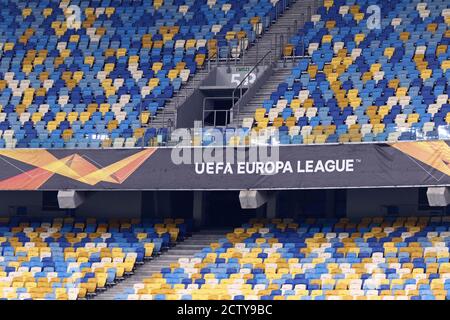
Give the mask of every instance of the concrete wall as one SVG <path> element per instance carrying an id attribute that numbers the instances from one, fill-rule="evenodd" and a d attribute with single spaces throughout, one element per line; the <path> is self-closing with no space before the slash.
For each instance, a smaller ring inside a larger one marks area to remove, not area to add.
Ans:
<path id="1" fill-rule="evenodd" d="M 194 121 L 198 120 L 202 120 L 203 100 L 205 96 L 200 90 L 196 90 L 177 110 L 177 119 L 176 124 L 177 128 L 194 128 Z"/>
<path id="2" fill-rule="evenodd" d="M 123 191 L 101 191 L 87 193 L 85 201 L 74 213 L 78 216 L 101 217 L 138 217 L 142 215 L 148 217 L 182 217 L 189 218 L 198 207 L 193 208 L 193 192 L 159 192 Z M 422 211 L 419 207 L 419 190 L 415 188 L 392 188 L 390 189 L 348 189 L 345 193 L 324 199 L 325 203 L 329 203 L 331 207 L 325 206 L 322 213 L 326 216 L 333 216 L 337 215 L 337 209 L 331 205 L 336 204 L 336 200 L 346 198 L 342 205 L 342 214 L 349 217 L 382 216 L 387 214 L 389 206 L 398 207 L 398 215 L 406 216 L 411 215 L 427 215 L 438 212 L 446 208 L 428 208 Z M 27 216 L 63 216 L 67 211 L 43 209 L 43 192 L 37 191 L 18 191 L 14 192 L 2 191 L 0 195 L 0 216 L 16 215 L 25 206 Z M 238 196 L 232 192 L 223 192 L 217 197 L 213 197 L 214 193 L 209 192 L 202 209 L 208 218 L 219 221 L 223 218 L 228 219 L 231 213 L 241 215 Z M 291 205 L 283 209 L 277 207 L 277 213 L 284 212 L 294 212 L 295 208 Z M 314 204 L 314 199 L 307 197 L 300 202 L 304 202 L 305 206 Z M 234 207 L 230 206 L 231 202 L 236 203 Z M 291 194 L 287 199 L 293 199 Z"/>
<path id="3" fill-rule="evenodd" d="M 347 216 L 350 217 L 375 216 L 382 216 L 388 214 L 387 206 L 397 206 L 399 211 L 397 215 L 413 215 L 428 214 L 428 211 L 420 211 L 418 204 L 418 188 L 389 188 L 385 189 L 351 189 L 347 190 Z"/>
<path id="4" fill-rule="evenodd" d="M 103 192 L 91 192 L 86 195 L 85 202 L 74 212 L 78 216 L 101 217 L 109 217 L 113 218 L 126 217 L 139 217 L 141 214 L 141 198 L 142 192 L 138 191 L 105 191 Z M 11 192 L 5 191 L 0 193 L 0 216 L 16 215 L 18 207 L 26 207 L 26 212 L 27 216 L 61 216 L 65 214 L 65 210 L 45 210 L 43 207 L 43 192 L 37 191 L 33 191 Z"/>
<path id="5" fill-rule="evenodd" d="M 118 218 L 124 217 L 129 218 L 136 217 L 140 217 L 141 213 L 141 200 L 142 192 L 136 191 L 106 191 L 101 192 L 93 192 L 88 194 L 84 203 L 76 209 L 76 216 Z"/>
<path id="6" fill-rule="evenodd" d="M 37 191 L 0 191 L 0 216 L 7 216 L 16 214 L 17 207 L 27 207 L 27 215 L 41 215 L 45 212 L 42 209 L 42 204 L 43 192 Z"/>

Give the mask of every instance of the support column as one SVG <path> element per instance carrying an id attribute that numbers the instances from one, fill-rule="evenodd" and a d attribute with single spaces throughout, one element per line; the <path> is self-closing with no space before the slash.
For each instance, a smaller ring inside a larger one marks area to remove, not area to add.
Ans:
<path id="1" fill-rule="evenodd" d="M 155 217 L 162 218 L 166 218 L 170 217 L 172 209 L 171 207 L 171 203 L 170 192 L 168 191 L 154 191 L 153 193 L 154 203 Z"/>
<path id="2" fill-rule="evenodd" d="M 266 208 L 263 206 L 256 208 L 256 218 L 264 218 L 265 216 Z"/>
<path id="3" fill-rule="evenodd" d="M 325 217 L 327 218 L 331 218 L 335 216 L 335 190 L 327 189 L 329 190 L 325 190 Z"/>
<path id="4" fill-rule="evenodd" d="M 205 220 L 204 222 L 203 197 L 203 192 L 201 191 L 194 191 L 193 194 L 193 214 L 194 224 L 196 228 L 200 228 L 203 227 Z"/>
<path id="5" fill-rule="evenodd" d="M 159 206 L 158 204 L 159 202 L 157 194 L 157 191 L 152 191 L 153 201 L 153 209 L 154 217 L 160 218 L 161 217 L 162 217 L 160 212 L 159 211 Z"/>
<path id="6" fill-rule="evenodd" d="M 269 220 L 270 219 L 276 218 L 277 212 L 277 192 L 274 192 L 270 194 L 267 201 L 266 210 L 266 216 Z"/>
<path id="7" fill-rule="evenodd" d="M 160 204 L 159 209 L 162 213 L 162 215 L 164 218 L 168 218 L 170 217 L 172 212 L 171 199 L 171 192 L 169 191 L 162 191 L 164 192 L 159 192 L 160 194 L 160 200 L 161 200 L 159 204 Z"/>

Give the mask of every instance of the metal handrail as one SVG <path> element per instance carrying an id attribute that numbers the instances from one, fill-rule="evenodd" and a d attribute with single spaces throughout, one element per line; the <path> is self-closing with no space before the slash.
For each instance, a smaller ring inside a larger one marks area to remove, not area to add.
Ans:
<path id="1" fill-rule="evenodd" d="M 269 54 L 271 59 L 271 56 L 272 50 L 268 50 L 265 54 L 261 59 L 257 61 L 257 62 L 252 68 L 241 81 L 233 90 L 231 99 L 232 99 L 232 107 L 233 111 L 235 107 L 236 106 L 235 99 L 235 94 L 236 90 L 240 89 L 240 94 L 238 99 L 242 98 L 242 86 L 245 81 L 246 80 L 250 77 L 251 73 L 260 65 L 260 63 L 264 61 Z M 239 100 L 238 101 L 238 118 L 240 114 L 240 107 Z M 271 60 L 269 64 L 273 64 Z"/>
<path id="2" fill-rule="evenodd" d="M 224 113 L 225 115 L 225 121 L 223 127 L 227 127 L 228 125 L 228 120 L 232 121 L 231 120 L 232 116 L 232 110 L 230 109 L 218 109 L 216 110 L 212 109 L 210 110 L 204 110 L 204 113 L 203 118 L 204 118 L 205 117 L 205 113 L 208 112 L 213 113 L 213 126 L 214 128 L 220 126 L 218 125 L 217 124 L 217 114 Z M 204 124 L 205 120 L 203 119 L 203 128 L 205 126 Z"/>
<path id="3" fill-rule="evenodd" d="M 262 61 L 264 61 L 267 56 L 271 53 L 272 53 L 272 50 L 268 50 L 265 55 L 259 60 L 257 62 L 252 68 L 241 81 L 234 89 L 232 93 L 232 97 L 234 98 L 234 95 L 236 91 L 238 88 L 242 89 L 242 85 L 245 81 L 250 75 L 259 65 Z"/>
<path id="4" fill-rule="evenodd" d="M 208 71 L 212 70 L 211 69 L 211 61 L 215 58 L 216 58 L 216 62 L 218 62 L 218 54 L 219 50 L 217 50 L 214 54 L 209 57 L 208 58 Z"/>
<path id="5" fill-rule="evenodd" d="M 228 100 L 232 99 L 231 97 L 227 96 L 215 96 L 213 97 L 207 97 L 203 98 L 202 113 L 202 125 L 204 128 L 205 124 L 205 113 L 208 112 L 213 112 L 214 114 L 214 122 L 213 126 L 216 127 L 216 113 L 221 112 L 225 112 L 226 114 L 226 123 L 228 119 L 228 114 L 230 114 L 230 121 L 232 121 L 232 112 L 233 112 L 232 108 L 228 109 L 206 109 L 206 101 L 211 100 Z"/>

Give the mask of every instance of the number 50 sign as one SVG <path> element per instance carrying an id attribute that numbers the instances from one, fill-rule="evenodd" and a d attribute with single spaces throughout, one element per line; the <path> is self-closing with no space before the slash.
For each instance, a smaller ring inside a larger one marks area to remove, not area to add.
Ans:
<path id="1" fill-rule="evenodd" d="M 245 86 L 247 86 L 254 83 L 256 79 L 256 74 L 252 72 L 253 73 L 248 74 L 234 73 L 231 74 L 231 83 L 236 85 L 236 86 L 240 84 L 242 80 L 243 79 L 244 79 L 243 84 Z M 243 78 L 246 77 L 245 79 Z"/>

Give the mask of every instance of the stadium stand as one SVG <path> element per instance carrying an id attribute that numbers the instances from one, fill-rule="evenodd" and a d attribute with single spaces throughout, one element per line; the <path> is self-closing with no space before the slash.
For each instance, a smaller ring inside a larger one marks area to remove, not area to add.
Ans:
<path id="1" fill-rule="evenodd" d="M 0 209 L 0 300 L 296 300 L 450 300 L 450 108 L 448 85 L 450 78 L 450 0 L 4 0 L 0 0 Z M 199 147 L 219 142 L 229 146 L 269 144 L 282 145 L 389 142 L 393 144 L 319 146 L 270 148 L 166 148 L 182 142 Z M 91 150 L 156 146 L 163 147 L 129 150 Z M 442 140 L 416 143 L 394 143 L 395 141 Z M 180 117 L 160 119 L 166 112 Z M 43 149 L 92 149 L 50 151 Z"/>
<path id="2" fill-rule="evenodd" d="M 150 258 L 185 237 L 191 227 L 190 223 L 181 219 L 140 220 L 133 219 L 110 220 L 75 218 L 27 218 L 14 217 L 0 219 L 0 299 L 19 299 L 72 300 L 85 298 L 105 289 L 133 272 L 136 264 L 142 264 L 146 258 Z"/>
<path id="3" fill-rule="evenodd" d="M 309 218 L 296 221 L 292 219 L 252 220 L 216 243 L 212 243 L 190 259 L 183 258 L 169 268 L 164 268 L 158 273 L 118 295 L 115 299 L 169 299 L 300 300 L 322 300 L 326 299 L 349 300 L 440 300 L 449 298 L 450 278 L 449 250 L 448 246 L 450 217 L 370 217 L 358 219 L 340 218 Z"/>
<path id="4" fill-rule="evenodd" d="M 448 47 L 450 40 L 450 10 L 446 0 L 432 0 L 424 2 L 415 0 L 381 1 L 325 0 L 323 5 L 289 42 L 284 48 L 284 58 L 298 58 L 290 74 L 255 112 L 253 117 L 243 119 L 241 126 L 245 130 L 235 134 L 236 138 L 227 141 L 231 144 L 249 143 L 245 138 L 250 132 L 261 135 L 266 134 L 268 142 L 273 136 L 272 130 L 276 128 L 277 143 L 286 144 L 334 143 L 384 141 L 397 141 L 423 139 L 438 139 L 440 127 L 447 132 L 450 121 L 449 111 L 448 82 L 450 78 L 450 54 Z M 367 9 L 372 5 L 379 5 L 381 9 L 381 28 L 373 28 L 373 12 Z"/>
<path id="5" fill-rule="evenodd" d="M 153 144 L 158 136 L 163 141 L 167 140 L 167 128 L 156 128 L 151 126 L 151 120 L 209 57 L 236 57 L 277 17 L 276 12 L 280 6 L 277 0 L 253 0 L 241 1 L 233 0 L 183 1 L 179 0 L 139 1 L 130 0 L 95 1 L 14 1 L 2 0 L 0 32 L 0 147 L 37 148 L 68 148 L 129 147 Z M 78 7 L 81 19 L 76 17 Z"/>

